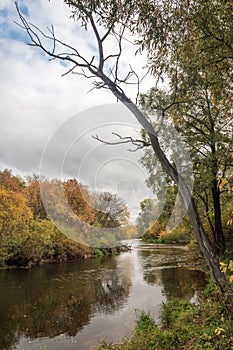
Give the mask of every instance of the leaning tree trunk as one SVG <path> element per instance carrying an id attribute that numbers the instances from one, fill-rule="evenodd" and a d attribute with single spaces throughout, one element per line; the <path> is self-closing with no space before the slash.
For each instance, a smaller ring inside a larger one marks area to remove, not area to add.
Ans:
<path id="1" fill-rule="evenodd" d="M 232 291 L 223 274 L 220 269 L 219 262 L 214 249 L 208 237 L 203 228 L 194 199 L 189 188 L 183 178 L 171 164 L 162 150 L 159 144 L 158 138 L 155 135 L 149 134 L 153 149 L 161 164 L 164 169 L 177 185 L 188 210 L 189 215 L 192 226 L 198 243 L 201 251 L 208 265 L 215 282 L 222 294 L 227 294 Z"/>
<path id="2" fill-rule="evenodd" d="M 126 96 L 122 89 L 121 89 L 108 77 L 103 72 L 99 72 L 98 75 L 109 88 L 116 97 L 130 110 L 141 125 L 146 131 L 150 139 L 152 147 L 162 167 L 168 175 L 175 183 L 178 187 L 188 211 L 193 229 L 201 251 L 207 263 L 215 283 L 220 291 L 230 304 L 233 310 L 232 299 L 233 301 L 233 292 L 231 287 L 227 281 L 224 274 L 221 272 L 218 258 L 212 245 L 202 225 L 195 202 L 191 192 L 183 178 L 172 165 L 161 148 L 158 139 L 157 134 L 152 125 L 145 117 L 135 104 Z"/>

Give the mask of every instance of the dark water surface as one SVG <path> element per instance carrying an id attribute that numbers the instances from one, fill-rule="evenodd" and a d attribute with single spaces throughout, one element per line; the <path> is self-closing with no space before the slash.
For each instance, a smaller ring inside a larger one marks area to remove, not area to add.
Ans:
<path id="1" fill-rule="evenodd" d="M 47 350 L 51 349 L 62 350 L 82 350 L 93 349 L 98 343 L 98 339 L 105 338 L 110 341 L 119 341 L 132 330 L 138 309 L 148 312 L 159 321 L 159 305 L 168 298 L 174 296 L 192 299 L 205 284 L 205 277 L 203 272 L 188 269 L 185 264 L 188 259 L 188 252 L 182 247 L 176 246 L 143 244 L 137 241 L 133 245 L 133 251 L 116 256 L 106 257 L 61 265 L 47 265 L 29 270 L 23 270 L 1 271 L 0 276 L 0 349 L 41 349 L 45 346 Z"/>

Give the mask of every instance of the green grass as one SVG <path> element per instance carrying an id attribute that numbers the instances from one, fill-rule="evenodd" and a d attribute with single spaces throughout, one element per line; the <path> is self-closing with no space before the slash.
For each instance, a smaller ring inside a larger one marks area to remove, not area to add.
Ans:
<path id="1" fill-rule="evenodd" d="M 211 286 L 206 290 L 204 298 L 200 306 L 196 306 L 187 301 L 173 299 L 167 302 L 162 305 L 162 328 L 160 329 L 149 315 L 142 313 L 138 319 L 134 330 L 130 338 L 126 340 L 121 344 L 109 344 L 102 342 L 98 350 L 155 350 L 160 349 L 183 350 L 187 349 L 200 350 L 233 350 L 233 326 L 232 321 L 228 317 L 223 306 L 217 300 L 215 290 L 213 294 L 213 287 Z"/>
<path id="2" fill-rule="evenodd" d="M 92 253 L 95 257 L 99 257 L 104 255 L 103 251 L 96 247 L 92 248 Z"/>

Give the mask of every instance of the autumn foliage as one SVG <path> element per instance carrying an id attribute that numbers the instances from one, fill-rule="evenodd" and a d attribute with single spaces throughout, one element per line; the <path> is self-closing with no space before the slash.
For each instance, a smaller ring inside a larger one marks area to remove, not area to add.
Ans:
<path id="1" fill-rule="evenodd" d="M 42 179 L 35 175 L 29 178 L 25 181 L 18 177 L 13 175 L 10 170 L 0 171 L 0 266 L 31 266 L 46 261 L 52 261 L 56 260 L 60 261 L 81 259 L 92 255 L 93 251 L 90 247 L 85 246 L 70 239 L 59 230 L 51 220 L 51 216 L 56 222 L 56 216 L 68 227 L 72 227 L 78 220 L 89 225 L 99 227 L 120 227 L 128 222 L 129 212 L 123 201 L 111 193 L 93 194 L 87 188 L 75 179 L 70 179 L 66 181 Z M 101 198 L 107 199 L 108 206 L 104 207 L 102 212 L 96 204 Z M 62 201 L 58 199 L 58 193 L 62 196 Z M 80 229 L 86 225 L 83 224 Z"/>

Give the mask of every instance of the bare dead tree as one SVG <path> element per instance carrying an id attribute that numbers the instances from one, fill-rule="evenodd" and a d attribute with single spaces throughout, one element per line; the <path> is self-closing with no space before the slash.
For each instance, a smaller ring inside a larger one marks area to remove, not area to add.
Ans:
<path id="1" fill-rule="evenodd" d="M 174 182 L 177 185 L 187 209 L 200 249 L 209 267 L 211 273 L 216 284 L 230 306 L 229 310 L 233 311 L 232 302 L 232 289 L 220 269 L 218 258 L 212 245 L 202 225 L 195 201 L 189 188 L 185 180 L 177 170 L 171 163 L 160 146 L 158 135 L 159 130 L 155 130 L 151 122 L 145 117 L 136 104 L 124 92 L 122 85 L 132 83 L 131 78 L 136 76 L 137 96 L 138 98 L 139 90 L 140 80 L 135 72 L 129 66 L 129 73 L 123 78 L 120 77 L 120 72 L 119 63 L 123 53 L 122 43 L 124 39 L 124 34 L 127 28 L 127 20 L 122 24 L 117 22 L 117 18 L 110 21 L 109 26 L 105 25 L 101 25 L 101 15 L 94 8 L 86 8 L 81 1 L 64 1 L 73 8 L 75 17 L 76 11 L 80 11 L 81 15 L 77 17 L 85 28 L 92 31 L 95 37 L 98 56 L 93 56 L 88 59 L 76 48 L 58 39 L 55 35 L 54 27 L 48 28 L 46 33 L 27 21 L 20 11 L 16 2 L 16 8 L 21 22 L 20 27 L 26 31 L 30 40 L 29 45 L 39 48 L 44 52 L 52 59 L 63 61 L 71 64 L 71 68 L 63 75 L 71 73 L 80 74 L 87 78 L 95 79 L 93 88 L 110 90 L 117 100 L 123 103 L 138 121 L 148 135 L 151 146 L 163 169 Z M 118 45 L 118 53 L 109 54 L 105 54 L 104 43 L 108 37 L 115 38 Z M 109 59 L 115 59 L 114 65 L 109 69 Z M 51 48 L 45 45 L 42 39 L 51 44 Z M 142 145 L 140 141 L 135 145 Z M 105 33 L 101 32 L 105 27 Z M 122 141 L 132 141 L 127 139 Z"/>

